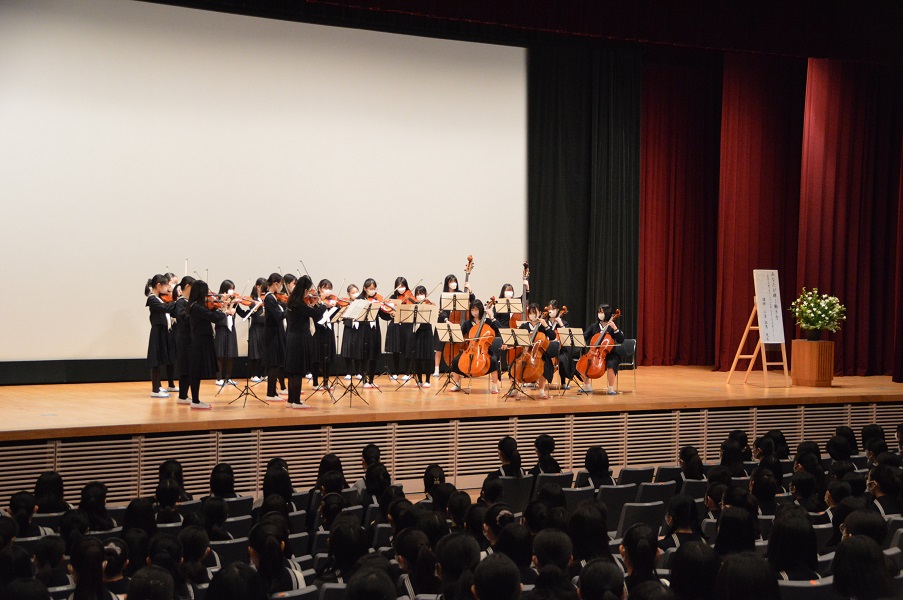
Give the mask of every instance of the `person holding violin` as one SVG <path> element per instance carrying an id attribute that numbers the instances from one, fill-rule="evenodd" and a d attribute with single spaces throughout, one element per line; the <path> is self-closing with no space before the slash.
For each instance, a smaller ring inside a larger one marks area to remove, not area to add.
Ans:
<path id="1" fill-rule="evenodd" d="M 287 303 L 288 298 L 294 289 L 298 279 L 293 273 L 288 273 L 282 276 L 282 293 L 286 296 L 280 299 L 283 303 Z"/>
<path id="2" fill-rule="evenodd" d="M 284 323 L 286 304 L 279 297 L 288 298 L 284 296 L 283 276 L 274 272 L 266 280 L 266 290 L 263 307 L 265 319 L 264 324 L 264 354 L 267 371 L 267 390 L 266 401 L 271 402 L 279 402 L 283 400 L 277 393 L 277 380 L 284 393 L 285 388 L 284 379 L 284 373 L 286 342 L 286 335 Z"/>
<path id="3" fill-rule="evenodd" d="M 315 323 L 320 320 L 326 309 L 320 302 L 318 293 L 313 288 L 312 282 L 307 275 L 303 275 L 294 286 L 287 303 L 285 315 L 286 323 L 285 372 L 288 379 L 288 395 L 287 408 L 304 409 L 311 407 L 301 401 L 303 379 L 306 373 L 311 372 L 314 356 L 316 351 L 314 341 Z"/>
<path id="4" fill-rule="evenodd" d="M 521 313 L 509 313 L 497 312 L 495 315 L 501 326 L 506 327 L 516 327 L 516 323 L 512 323 L 512 317 L 519 317 Z M 505 283 L 501 287 L 499 294 L 499 298 L 510 299 L 514 299 L 514 290 L 513 285 L 509 283 Z M 501 371 L 507 372 L 509 367 L 508 350 L 500 353 L 499 358 Z"/>
<path id="5" fill-rule="evenodd" d="M 470 319 L 461 324 L 461 329 L 465 340 L 472 339 L 478 336 L 480 326 L 488 326 L 492 331 L 492 339 L 499 337 L 499 325 L 491 309 L 485 310 L 482 300 L 476 299 L 470 303 Z M 490 393 L 498 394 L 499 372 L 499 365 L 498 358 L 494 351 L 490 348 L 488 352 L 489 356 L 489 372 L 491 379 Z M 467 375 L 460 367 L 464 352 L 453 359 L 451 366 L 453 383 L 449 390 L 451 392 L 458 392 L 461 388 L 461 376 Z M 470 335 L 473 330 L 475 335 Z"/>
<path id="6" fill-rule="evenodd" d="M 178 391 L 178 399 L 187 404 L 190 384 L 189 366 L 191 342 L 191 331 L 187 313 L 188 299 L 192 287 L 196 278 L 185 275 L 173 291 L 173 295 L 178 297 L 175 301 L 173 330 L 176 338 L 176 374 L 179 379 Z"/>
<path id="7" fill-rule="evenodd" d="M 362 378 L 361 374 L 360 362 L 356 354 L 359 347 L 359 342 L 357 338 L 359 335 L 359 323 L 351 319 L 343 318 L 342 322 L 343 324 L 341 349 L 340 354 L 345 362 L 347 370 L 345 380 L 350 381 L 353 375 L 359 380 Z M 348 299 L 351 303 L 358 298 L 360 291 L 356 285 L 350 284 L 347 288 Z"/>
<path id="8" fill-rule="evenodd" d="M 313 384 L 315 390 L 322 389 L 329 384 L 329 378 L 332 366 L 336 358 L 336 339 L 331 318 L 338 309 L 340 301 L 333 293 L 333 283 L 327 279 L 323 279 L 317 284 L 318 302 L 324 307 L 324 314 L 315 323 L 313 364 L 312 368 Z M 318 384 L 320 375 L 323 379 L 323 387 Z"/>
<path id="9" fill-rule="evenodd" d="M 438 378 L 440 370 L 440 365 L 446 345 L 446 343 L 439 341 L 438 333 L 434 334 L 435 363 L 433 376 Z M 442 323 L 450 321 L 456 324 L 462 323 L 464 311 L 456 311 L 440 310 L 438 314 L 437 322 Z M 454 274 L 448 274 L 445 278 L 443 284 L 443 293 L 452 293 L 458 291 L 458 280 Z M 464 291 L 471 291 L 469 282 L 467 280 L 464 285 Z M 473 303 L 476 296 L 471 292 L 469 298 L 469 303 Z"/>
<path id="10" fill-rule="evenodd" d="M 585 343 L 590 346 L 595 335 L 600 333 L 607 328 L 607 333 L 611 335 L 615 343 L 619 345 L 624 343 L 625 337 L 623 333 L 612 318 L 612 309 L 610 305 L 606 303 L 599 304 L 597 312 L 597 322 L 593 324 L 584 331 Z M 607 354 L 606 360 L 607 394 L 612 395 L 616 395 L 615 387 L 615 380 L 621 360 L 621 356 L 616 348 Z"/>
<path id="11" fill-rule="evenodd" d="M 397 380 L 401 375 L 402 381 L 410 380 L 409 370 L 406 359 L 404 366 L 401 361 L 406 355 L 405 344 L 412 330 L 411 324 L 398 324 L 393 319 L 387 323 L 385 342 L 385 352 L 392 354 L 392 365 L 393 369 L 390 375 L 390 380 Z M 387 300 L 391 307 L 405 299 L 412 299 L 412 293 L 405 277 L 400 276 L 396 278 L 394 290 Z"/>
<path id="12" fill-rule="evenodd" d="M 211 325 L 225 324 L 228 316 L 234 316 L 235 310 L 231 296 L 211 297 L 208 284 L 202 280 L 196 280 L 191 288 L 186 311 L 191 331 L 191 340 L 189 366 L 190 401 L 180 399 L 176 402 L 181 404 L 190 403 L 192 409 L 210 409 L 211 405 L 199 400 L 200 380 L 215 377 L 217 366 L 213 329 Z"/>
<path id="13" fill-rule="evenodd" d="M 266 293 L 267 280 L 261 277 L 257 279 L 251 291 L 251 298 L 256 301 L 250 308 L 249 324 L 248 353 L 249 367 L 252 382 L 257 383 L 262 382 L 266 374 L 263 368 L 264 358 L 264 342 L 265 312 L 263 308 L 263 298 Z"/>
<path id="14" fill-rule="evenodd" d="M 527 309 L 527 321 L 521 324 L 520 328 L 531 333 L 531 339 L 534 339 L 541 334 L 549 340 L 549 347 L 545 350 L 541 352 L 541 359 L 543 364 L 542 373 L 536 381 L 536 385 L 540 399 L 547 399 L 548 397 L 546 386 L 551 379 L 553 375 L 554 370 L 549 349 L 554 349 L 551 343 L 554 338 L 555 333 L 548 328 L 544 320 L 547 315 L 544 315 L 537 303 L 530 303 Z M 517 376 L 517 366 L 516 362 L 512 365 L 513 375 Z M 521 352 L 529 352 L 531 348 L 524 348 Z"/>
<path id="15" fill-rule="evenodd" d="M 374 381 L 376 373 L 377 361 L 381 352 L 381 336 L 378 324 L 375 320 L 368 323 L 361 323 L 357 337 L 357 348 L 354 355 L 360 363 L 365 379 L 364 388 L 378 388 Z M 383 298 L 377 292 L 377 284 L 374 278 L 367 278 L 362 287 L 366 299 L 371 302 L 380 304 L 380 308 L 377 312 L 379 318 L 386 320 L 392 319 L 394 312 L 388 305 L 383 302 Z"/>
<path id="16" fill-rule="evenodd" d="M 219 290 L 220 297 L 228 296 L 233 298 L 232 306 L 235 311 L 228 315 L 225 322 L 216 324 L 215 329 L 215 345 L 218 367 L 218 371 L 216 385 L 220 386 L 229 385 L 236 385 L 231 377 L 234 360 L 238 355 L 238 343 L 235 322 L 235 314 L 242 318 L 248 314 L 249 310 L 236 303 L 235 296 L 234 283 L 227 279 L 222 281 Z"/>
<path id="17" fill-rule="evenodd" d="M 156 398 L 166 398 L 170 396 L 170 391 L 178 391 L 174 381 L 175 347 L 171 332 L 172 324 L 172 314 L 175 308 L 171 295 L 172 289 L 166 276 L 158 274 L 147 280 L 145 288 L 146 306 L 149 310 L 151 329 L 148 344 L 147 360 L 151 371 L 152 388 L 151 397 Z M 165 368 L 169 385 L 165 390 L 161 386 L 161 368 Z"/>
<path id="18" fill-rule="evenodd" d="M 550 338 L 550 346 L 546 353 L 551 357 L 558 357 L 558 368 L 561 384 L 565 390 L 571 387 L 565 383 L 577 376 L 575 365 L 575 357 L 571 354 L 572 349 L 563 346 L 557 332 L 559 328 L 569 328 L 568 322 L 561 317 L 567 312 L 566 307 L 559 307 L 557 300 L 551 299 L 547 305 L 548 315 L 545 323 L 547 327 L 553 334 Z"/>
<path id="19" fill-rule="evenodd" d="M 410 365 L 413 365 L 413 374 L 419 387 L 429 388 L 431 375 L 430 369 L 433 352 L 433 333 L 431 325 L 422 323 L 410 325 L 406 345 L 406 355 Z M 413 301 L 408 303 L 433 305 L 431 301 L 427 299 L 427 291 L 424 285 L 417 285 L 413 292 Z"/>

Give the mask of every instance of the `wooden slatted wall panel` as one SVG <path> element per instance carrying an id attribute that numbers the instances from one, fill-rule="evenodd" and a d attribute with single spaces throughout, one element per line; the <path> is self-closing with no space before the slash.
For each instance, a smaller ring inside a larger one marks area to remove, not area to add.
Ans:
<path id="1" fill-rule="evenodd" d="M 328 443 L 329 435 L 329 427 L 312 427 L 286 430 L 264 430 L 260 432 L 259 443 L 259 460 L 256 466 L 259 490 L 261 490 L 268 462 L 274 458 L 283 458 L 288 464 L 293 486 L 297 490 L 306 490 L 315 485 L 320 459 L 330 451 Z M 354 481 L 348 477 L 348 464 L 343 459 L 343 468 L 349 483 Z"/>
<path id="2" fill-rule="evenodd" d="M 865 449 L 862 446 L 862 441 L 860 435 L 861 428 L 866 425 L 871 424 L 876 422 L 876 406 L 872 404 L 870 405 L 849 405 L 850 419 L 846 424 L 853 429 L 860 447 L 860 451 L 864 453 Z"/>
<path id="3" fill-rule="evenodd" d="M 457 433 L 457 470 L 455 476 L 455 485 L 460 488 L 480 488 L 483 480 L 490 471 L 499 467 L 499 462 L 497 456 L 497 445 L 499 440 L 506 435 L 516 435 L 516 419 L 510 419 L 464 420 L 458 422 Z"/>
<path id="4" fill-rule="evenodd" d="M 79 502 L 81 489 L 89 482 L 100 481 L 108 487 L 107 502 L 111 504 L 126 504 L 139 494 L 140 452 L 141 439 L 137 437 L 60 441 L 58 450 L 56 468 L 66 483 L 66 500 L 77 507 Z"/>
<path id="5" fill-rule="evenodd" d="M 33 491 L 35 482 L 41 472 L 54 470 L 56 466 L 56 449 L 59 442 L 51 441 L 44 442 L 5 444 L 0 447 L 0 502 L 7 510 L 10 497 L 15 493 L 21 491 Z M 68 493 L 74 491 L 77 498 L 78 489 L 71 485 L 64 479 Z"/>
<path id="6" fill-rule="evenodd" d="M 262 481 L 258 481 L 259 448 L 260 430 L 252 431 L 229 431 L 217 432 L 217 463 L 228 463 L 233 469 L 235 477 L 235 489 L 237 493 L 244 495 L 256 495 Z"/>
<path id="7" fill-rule="evenodd" d="M 516 426 L 515 437 L 518 441 L 518 448 L 522 458 L 522 467 L 528 470 L 536 464 L 537 458 L 534 443 L 536 437 L 542 434 L 547 434 L 553 437 L 556 443 L 554 455 L 564 471 L 571 470 L 572 461 L 571 432 L 573 425 L 572 420 L 566 415 L 523 418 L 516 419 Z"/>
<path id="8" fill-rule="evenodd" d="M 802 435 L 803 439 L 818 443 L 824 453 L 826 442 L 833 436 L 835 427 L 845 424 L 850 416 L 846 406 L 819 406 L 817 407 L 804 407 L 802 420 L 803 430 Z"/>
<path id="9" fill-rule="evenodd" d="M 395 429 L 394 482 L 403 484 L 407 493 L 420 493 L 423 487 L 422 476 L 427 464 L 438 463 L 446 473 L 446 482 L 453 482 L 456 468 L 455 443 L 455 422 L 443 423 L 398 423 Z"/>
<path id="10" fill-rule="evenodd" d="M 731 430 L 740 429 L 751 433 L 754 429 L 754 408 L 711 410 L 707 411 L 706 444 L 705 455 L 699 453 L 705 463 L 718 463 L 720 456 L 720 445 L 727 437 Z"/>
<path id="11" fill-rule="evenodd" d="M 677 411 L 678 416 L 677 423 L 678 430 L 677 439 L 677 446 L 678 450 L 685 446 L 694 446 L 702 457 L 706 455 L 706 431 L 707 411 Z M 669 464 L 677 464 L 677 458 L 675 457 Z"/>
<path id="12" fill-rule="evenodd" d="M 179 460 L 182 465 L 185 489 L 198 497 L 209 494 L 209 475 L 217 460 L 217 433 L 212 431 L 200 433 L 155 435 L 142 438 L 140 446 L 140 483 L 139 495 L 144 496 L 153 496 L 159 481 L 159 465 L 170 458 Z"/>
<path id="13" fill-rule="evenodd" d="M 657 412 L 653 413 L 638 413 L 628 414 L 626 433 L 627 433 L 627 465 L 632 466 L 641 466 L 663 464 L 671 464 L 677 462 L 678 444 L 678 417 L 676 412 Z"/>
<path id="14" fill-rule="evenodd" d="M 772 429 L 779 429 L 783 432 L 792 455 L 798 443 L 803 440 L 803 414 L 802 407 L 779 407 L 777 408 L 755 408 L 755 426 L 754 430 L 748 430 L 750 444 L 754 441 L 755 437 L 760 436 Z"/>
<path id="15" fill-rule="evenodd" d="M 616 473 L 621 467 L 626 466 L 627 449 L 626 444 L 627 438 L 626 434 L 627 412 L 618 414 L 592 415 L 574 415 L 573 420 L 573 437 L 574 469 L 578 470 L 582 469 L 586 452 L 589 447 L 598 445 L 604 448 L 608 454 L 611 467 Z"/>
<path id="16" fill-rule="evenodd" d="M 364 469 L 362 465 L 361 452 L 368 443 L 375 443 L 381 449 L 381 460 L 386 466 L 390 474 L 394 476 L 394 450 L 393 445 L 395 424 L 380 424 L 382 425 L 329 427 L 328 446 L 328 451 L 337 454 L 341 459 L 346 479 L 351 484 L 364 476 Z"/>
<path id="17" fill-rule="evenodd" d="M 903 405 L 886 405 L 882 404 L 876 406 L 876 417 L 875 422 L 884 427 L 888 447 L 892 449 L 896 443 L 895 434 L 897 426 L 903 422 Z"/>

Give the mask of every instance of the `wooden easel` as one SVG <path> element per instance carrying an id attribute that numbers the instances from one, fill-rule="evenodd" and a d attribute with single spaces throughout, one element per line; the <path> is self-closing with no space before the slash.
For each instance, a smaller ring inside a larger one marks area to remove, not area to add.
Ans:
<path id="1" fill-rule="evenodd" d="M 780 362 L 768 362 L 766 356 L 766 352 L 761 335 L 752 354 L 745 355 L 741 354 L 747 340 L 750 331 L 760 331 L 757 318 L 757 304 L 754 297 L 753 308 L 727 378 L 727 383 L 731 384 L 731 378 L 740 359 L 749 359 L 749 364 L 743 382 L 745 384 L 760 353 L 761 354 L 763 373 L 765 386 L 768 387 L 768 367 L 773 366 L 782 365 L 785 378 L 786 387 L 791 387 L 791 381 L 789 376 L 785 343 L 780 343 L 782 359 Z"/>

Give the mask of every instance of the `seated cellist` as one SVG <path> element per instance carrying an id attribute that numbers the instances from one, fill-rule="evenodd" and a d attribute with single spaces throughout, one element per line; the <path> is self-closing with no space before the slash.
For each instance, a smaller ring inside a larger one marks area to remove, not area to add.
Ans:
<path id="1" fill-rule="evenodd" d="M 470 305 L 470 319 L 461 324 L 462 334 L 467 341 L 471 336 L 471 331 L 480 325 L 485 316 L 485 322 L 493 331 L 493 339 L 499 336 L 499 325 L 491 308 L 487 312 L 481 300 L 475 299 Z M 490 361 L 489 372 L 491 379 L 491 386 L 490 390 L 492 394 L 498 394 L 499 372 L 499 362 L 495 351 L 490 349 L 489 354 Z M 461 376 L 466 375 L 459 367 L 461 355 L 453 359 L 451 367 L 453 383 L 448 391 L 455 392 L 461 390 Z"/>
<path id="2" fill-rule="evenodd" d="M 615 343 L 619 345 L 623 344 L 625 337 L 623 333 L 612 318 L 612 307 L 608 304 L 604 303 L 599 305 L 597 313 L 597 321 L 584 331 L 585 343 L 590 346 L 594 336 L 602 332 L 607 327 L 607 333 L 611 335 Z M 621 356 L 619 351 L 618 346 L 608 353 L 606 360 L 607 394 L 612 395 L 616 395 L 615 387 L 615 380 L 621 360 Z M 586 381 L 591 387 L 591 379 Z"/>

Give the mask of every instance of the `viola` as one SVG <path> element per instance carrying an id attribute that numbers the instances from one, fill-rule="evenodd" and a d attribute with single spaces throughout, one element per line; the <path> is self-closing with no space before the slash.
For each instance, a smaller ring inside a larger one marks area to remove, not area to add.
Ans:
<path id="1" fill-rule="evenodd" d="M 491 364 L 491 360 L 489 352 L 491 345 L 495 338 L 495 333 L 492 327 L 486 323 L 486 317 L 485 312 L 483 318 L 470 330 L 467 345 L 459 356 L 458 369 L 468 377 L 479 377 L 487 374 Z M 487 302 L 486 309 L 490 309 L 494 304 L 496 300 L 494 296 Z"/>
<path id="2" fill-rule="evenodd" d="M 543 375 L 544 363 L 542 358 L 543 354 L 548 348 L 550 342 L 547 336 L 537 326 L 530 335 L 530 345 L 524 347 L 510 368 L 510 373 L 514 380 L 521 383 L 533 383 L 539 380 Z M 547 312 L 544 312 L 540 318 L 540 322 L 547 318 Z"/>
<path id="3" fill-rule="evenodd" d="M 590 348 L 588 352 L 578 359 L 576 369 L 581 375 L 590 379 L 596 379 L 605 374 L 607 356 L 616 344 L 610 331 L 608 322 L 605 327 L 591 339 Z M 621 315 L 620 309 L 617 309 L 610 319 L 609 323 Z"/>

